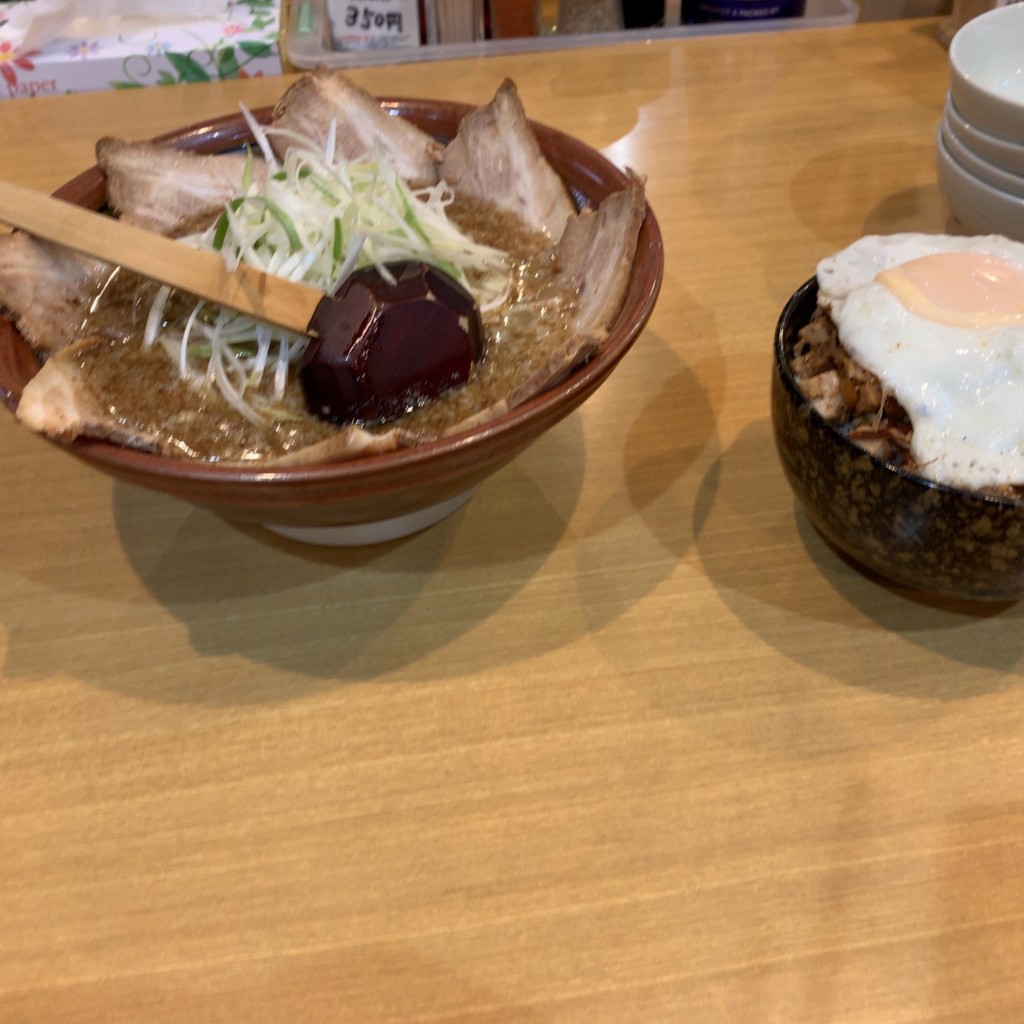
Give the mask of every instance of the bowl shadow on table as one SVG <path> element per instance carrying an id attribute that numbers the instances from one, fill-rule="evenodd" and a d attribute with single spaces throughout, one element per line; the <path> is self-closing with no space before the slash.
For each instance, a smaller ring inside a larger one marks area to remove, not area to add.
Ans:
<path id="1" fill-rule="evenodd" d="M 934 137 L 930 136 L 914 144 L 875 139 L 831 149 L 802 165 L 792 178 L 790 193 L 793 213 L 823 241 L 812 262 L 853 242 L 849 221 L 849 211 L 865 211 L 859 234 L 887 234 L 906 231 L 933 232 L 948 230 L 950 214 L 934 177 Z M 893 175 L 890 165 L 928 168 L 930 181 L 894 192 L 889 191 Z M 799 272 L 796 278 L 772 281 L 787 297 L 799 283 L 813 274 L 813 263 Z M 789 273 L 789 264 L 765 259 L 765 266 L 778 268 L 775 273 Z M 819 188 L 822 180 L 830 181 L 827 191 Z M 952 233 L 963 233 L 961 229 L 950 229 Z"/>
<path id="2" fill-rule="evenodd" d="M 597 631 L 628 612 L 676 571 L 679 563 L 692 549 L 694 541 L 691 518 L 686 514 L 687 481 L 702 473 L 702 467 L 718 452 L 718 413 L 713 396 L 726 394 L 726 364 L 717 345 L 714 311 L 683 290 L 681 283 L 665 281 L 686 317 L 672 322 L 672 338 L 685 337 L 685 352 L 700 352 L 700 358 L 688 363 L 679 355 L 679 346 L 649 329 L 627 364 L 653 384 L 640 392 L 648 397 L 632 409 L 628 422 L 607 429 L 621 430 L 621 439 L 614 448 L 621 464 L 606 471 L 617 481 L 582 524 L 577 563 L 578 603 L 589 630 Z"/>
<path id="3" fill-rule="evenodd" d="M 620 669 L 652 715 L 677 721 L 683 729 L 732 750 L 779 753 L 796 760 L 835 756 L 837 749 L 864 752 L 958 714 L 963 702 L 1008 691 L 1020 681 L 1024 641 L 1024 604 L 1001 605 L 945 601 L 898 589 L 867 575 L 837 554 L 820 538 L 798 510 L 775 453 L 768 419 L 752 422 L 717 456 L 699 479 L 685 478 L 693 493 L 674 495 L 691 510 L 695 552 L 704 573 L 671 598 L 679 609 L 677 627 L 648 630 L 643 636 L 649 659 L 674 669 L 638 675 L 624 633 L 606 629 L 601 635 L 603 655 Z M 764 671 L 754 652 L 766 646 L 781 655 Z M 1018 728 L 1010 715 L 1007 730 Z"/>
<path id="4" fill-rule="evenodd" d="M 722 357 L 712 356 L 701 360 L 692 367 L 682 367 L 662 385 L 641 410 L 627 439 L 625 479 L 632 507 L 674 560 L 682 559 L 693 546 L 696 534 L 686 516 L 680 516 L 678 503 L 662 501 L 701 460 L 718 452 L 717 414 L 711 396 L 725 394 L 726 368 Z"/>
<path id="5" fill-rule="evenodd" d="M 258 527 L 230 524 L 205 511 L 171 502 L 129 485 L 115 484 L 113 495 L 115 525 L 124 553 L 141 583 L 169 614 L 186 626 L 188 649 L 181 656 L 209 658 L 212 665 L 241 658 L 254 665 L 252 684 L 221 689 L 206 682 L 170 686 L 160 674 L 94 678 L 96 686 L 129 689 L 135 697 L 160 701 L 218 704 L 272 702 L 355 682 L 426 681 L 458 677 L 459 654 L 444 656 L 465 634 L 494 632 L 494 640 L 475 643 L 470 671 L 474 674 L 573 643 L 585 627 L 574 614 L 541 616 L 518 597 L 556 550 L 578 503 L 587 470 L 587 452 L 580 414 L 566 419 L 478 489 L 466 506 L 430 529 L 401 540 L 358 548 L 327 548 L 289 542 Z M 544 599 L 575 604 L 579 600 L 571 575 L 553 574 Z M 145 525 L 161 513 L 166 521 L 166 542 L 155 547 Z M 517 522 L 517 530 L 500 535 L 489 527 L 500 517 Z M 288 677 L 259 674 L 261 663 Z M 561 599 L 551 588 L 564 588 Z"/>
<path id="6" fill-rule="evenodd" d="M 690 518 L 680 511 L 680 492 L 685 493 L 686 480 L 718 451 L 717 417 L 709 394 L 722 389 L 709 381 L 724 379 L 724 362 L 712 356 L 691 367 L 681 366 L 663 376 L 661 385 L 640 409 L 625 438 L 623 462 L 623 488 L 609 493 L 587 528 L 583 574 L 593 568 L 609 569 L 618 556 L 625 570 L 622 613 L 640 596 L 630 585 L 645 568 L 657 576 L 644 590 L 668 576 L 693 548 L 695 536 Z M 632 531 L 628 544 L 619 543 L 619 529 L 639 517 L 646 531 Z M 591 625 L 597 629 L 609 615 L 595 616 Z M 648 558 L 643 558 L 643 537 L 649 540 Z"/>
<path id="7" fill-rule="evenodd" d="M 697 548 L 707 574 L 730 607 L 751 628 L 790 659 L 848 684 L 897 696 L 955 700 L 1016 684 L 1024 671 L 1024 603 L 954 600 L 895 586 L 858 566 L 821 537 L 795 502 L 776 457 L 769 420 L 761 420 L 745 428 L 704 479 L 695 501 Z M 885 630 L 888 641 L 911 645 L 947 667 L 951 662 L 988 671 L 985 681 L 968 688 L 944 685 L 922 673 L 910 676 L 880 671 L 876 658 L 837 660 L 835 648 L 808 642 L 818 629 L 864 633 L 865 642 L 877 646 L 876 626 Z"/>
<path id="8" fill-rule="evenodd" d="M 147 521 L 147 507 L 158 498 L 131 486 L 114 487 L 114 514 L 121 545 L 140 580 L 162 607 L 185 626 L 195 655 L 214 659 L 238 656 L 289 674 L 285 686 L 222 695 L 204 688 L 153 697 L 216 703 L 227 699 L 273 700 L 356 681 L 384 680 L 415 665 L 415 676 L 430 675 L 431 654 L 479 628 L 514 598 L 557 544 L 578 498 L 584 472 L 584 449 L 578 419 L 570 418 L 480 487 L 464 507 L 427 530 L 399 540 L 361 547 L 320 547 L 285 540 L 260 527 L 226 522 L 205 511 L 180 505 L 169 540 L 156 554 L 138 524 Z M 480 644 L 481 658 L 491 649 L 496 660 L 531 656 L 547 646 L 570 642 L 553 621 L 545 631 L 514 630 L 520 649 L 514 652 Z M 487 528 L 498 507 L 521 508 L 520 529 L 500 537 Z M 560 466 L 557 488 L 542 488 L 547 461 Z M 222 547 L 228 556 L 211 571 L 209 557 Z M 470 602 L 459 596 L 462 585 L 473 596 Z"/>
<path id="9" fill-rule="evenodd" d="M 112 536 L 127 567 L 85 576 L 75 585 L 30 558 L 9 568 L 48 590 L 54 620 L 60 621 L 62 605 L 94 604 L 99 615 L 115 615 L 123 630 L 163 633 L 166 660 L 208 660 L 209 675 L 169 673 L 165 666 L 140 664 L 136 652 L 120 643 L 123 632 L 89 628 L 76 610 L 82 644 L 98 648 L 74 667 L 86 683 L 155 702 L 224 705 L 281 701 L 361 682 L 450 680 L 459 676 L 460 638 L 476 632 L 468 675 L 562 648 L 628 611 L 669 576 L 693 543 L 688 515 L 678 513 L 677 484 L 700 470 L 715 447 L 715 419 L 707 388 L 718 394 L 723 363 L 714 355 L 689 368 L 659 334 L 649 329 L 623 366 L 581 410 L 569 417 L 483 484 L 465 507 L 420 535 L 360 548 L 325 548 L 290 542 L 258 527 L 231 524 L 203 510 L 122 482 L 111 484 Z M 14 603 L 2 624 L 10 636 L 5 670 L 17 676 L 22 635 L 33 674 L 66 671 L 59 645 L 50 655 L 31 641 L 36 626 L 20 620 Z M 522 595 L 550 558 L 564 562 L 541 583 L 543 600 L 565 614 L 539 616 Z M 637 549 L 619 541 L 638 515 L 647 526 L 638 535 L 651 541 L 640 562 L 615 575 L 614 566 Z M 640 409 L 617 393 L 631 372 L 663 382 Z M 615 580 L 597 601 L 578 581 L 596 575 Z M 504 537 L 490 529 L 498 511 L 518 528 Z M 586 505 L 595 514 L 577 515 L 583 486 L 597 496 Z M 605 414 L 621 408 L 628 410 L 619 423 Z M 573 538 L 560 547 L 571 519 Z M 105 666 L 87 677 L 88 665 Z M 96 542 L 83 536 L 83 550 Z"/>

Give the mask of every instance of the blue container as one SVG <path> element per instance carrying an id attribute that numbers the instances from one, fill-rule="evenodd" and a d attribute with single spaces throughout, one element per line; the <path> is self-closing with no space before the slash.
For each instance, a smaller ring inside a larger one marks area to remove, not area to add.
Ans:
<path id="1" fill-rule="evenodd" d="M 805 11 L 805 0 L 683 0 L 683 23 L 698 23 L 720 21 L 733 21 L 758 19 L 802 17 Z"/>

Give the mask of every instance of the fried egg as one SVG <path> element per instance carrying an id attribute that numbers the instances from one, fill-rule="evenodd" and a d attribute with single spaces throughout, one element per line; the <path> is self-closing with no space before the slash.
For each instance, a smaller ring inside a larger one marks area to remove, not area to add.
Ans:
<path id="1" fill-rule="evenodd" d="M 867 236 L 822 261 L 817 268 L 819 303 L 829 311 L 844 348 L 856 361 L 876 375 L 905 410 L 913 426 L 911 453 L 931 480 L 973 489 L 1006 484 L 1024 484 L 1024 245 L 998 236 L 966 237 L 904 233 L 888 236 Z"/>

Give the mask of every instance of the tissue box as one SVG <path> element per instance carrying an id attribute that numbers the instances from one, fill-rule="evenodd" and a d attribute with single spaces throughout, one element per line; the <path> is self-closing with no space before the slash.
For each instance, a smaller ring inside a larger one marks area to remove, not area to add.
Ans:
<path id="1" fill-rule="evenodd" d="M 280 0 L 237 0 L 226 2 L 216 15 L 177 18 L 162 11 L 159 17 L 124 16 L 104 18 L 77 17 L 61 27 L 60 35 L 33 47 L 30 39 L 25 47 L 2 35 L 10 10 L 27 2 L 30 12 L 36 0 L 21 0 L 21 4 L 0 2 L 0 100 L 112 89 L 124 89 L 280 74 Z M 174 10 L 171 2 L 163 10 Z"/>

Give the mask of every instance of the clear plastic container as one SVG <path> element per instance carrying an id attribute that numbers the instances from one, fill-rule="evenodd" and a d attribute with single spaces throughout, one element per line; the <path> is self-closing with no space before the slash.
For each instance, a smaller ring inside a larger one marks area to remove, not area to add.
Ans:
<path id="1" fill-rule="evenodd" d="M 666 39 L 725 34 L 841 27 L 857 21 L 859 10 L 856 0 L 807 0 L 803 17 L 731 21 L 584 34 L 549 33 L 526 37 L 502 39 L 485 39 L 474 42 L 426 45 L 403 48 L 368 50 L 345 50 L 334 48 L 326 0 L 283 0 L 281 54 L 285 71 L 309 70 L 319 65 L 333 67 L 420 62 L 429 60 L 563 49 L 653 39 Z"/>

